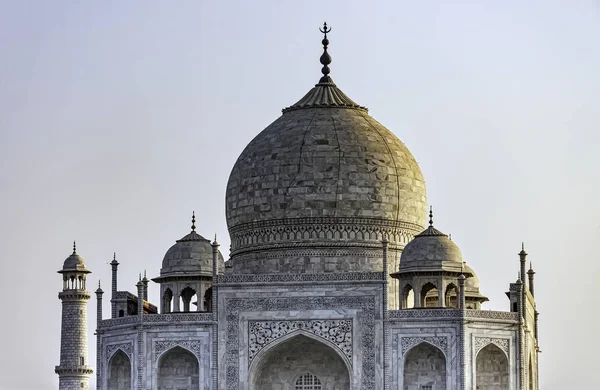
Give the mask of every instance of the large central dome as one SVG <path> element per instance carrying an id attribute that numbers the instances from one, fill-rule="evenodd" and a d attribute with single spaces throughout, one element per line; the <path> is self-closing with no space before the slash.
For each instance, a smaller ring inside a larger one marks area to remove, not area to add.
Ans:
<path id="1" fill-rule="evenodd" d="M 426 194 L 424 180 L 418 164 L 408 149 L 392 132 L 368 115 L 367 109 L 355 103 L 342 92 L 328 75 L 331 59 L 327 52 L 328 41 L 326 35 L 323 41 L 325 49 L 321 59 L 323 76 L 317 85 L 295 104 L 283 110 L 283 114 L 250 142 L 235 163 L 227 185 L 226 202 L 227 221 L 231 240 L 231 263 L 236 273 L 275 273 L 381 271 L 381 241 L 384 235 L 388 237 L 391 252 L 400 251 L 406 243 L 422 230 L 426 214 Z"/>

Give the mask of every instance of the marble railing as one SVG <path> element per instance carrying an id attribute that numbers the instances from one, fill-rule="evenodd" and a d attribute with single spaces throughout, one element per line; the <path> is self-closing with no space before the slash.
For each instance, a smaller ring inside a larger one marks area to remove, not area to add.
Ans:
<path id="1" fill-rule="evenodd" d="M 415 319 L 438 318 L 462 318 L 461 309 L 447 308 L 423 308 L 419 309 L 392 310 L 388 312 L 388 317 L 391 319 Z M 518 322 L 518 313 L 512 312 L 496 311 L 465 309 L 463 318 L 471 320 L 500 320 L 505 321 Z"/>
<path id="2" fill-rule="evenodd" d="M 154 314 L 142 315 L 142 324 L 173 323 L 204 323 L 213 321 L 213 313 L 199 313 L 188 312 L 184 313 Z M 118 318 L 102 320 L 99 325 L 100 329 L 110 328 L 119 326 L 139 324 L 139 319 L 137 315 L 126 316 Z"/>

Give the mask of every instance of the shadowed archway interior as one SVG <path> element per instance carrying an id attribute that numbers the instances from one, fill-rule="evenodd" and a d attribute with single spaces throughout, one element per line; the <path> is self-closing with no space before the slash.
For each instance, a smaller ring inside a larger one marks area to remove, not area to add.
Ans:
<path id="1" fill-rule="evenodd" d="M 280 343 L 266 351 L 254 365 L 250 377 L 250 390 L 296 390 L 300 382 L 302 386 L 297 390 L 308 390 L 308 386 L 313 390 L 350 390 L 349 374 L 346 364 L 338 354 L 330 347 L 318 341 L 303 335 L 298 335 Z"/>
<path id="2" fill-rule="evenodd" d="M 107 383 L 109 389 L 114 390 L 131 390 L 131 367 L 130 360 L 127 355 L 120 350 L 117 350 L 111 358 L 108 368 Z"/>
<path id="3" fill-rule="evenodd" d="M 499 347 L 494 344 L 489 344 L 478 353 L 476 360 L 476 390 L 509 390 L 509 370 L 508 361 L 506 355 Z"/>
<path id="4" fill-rule="evenodd" d="M 427 343 L 421 343 L 410 350 L 406 355 L 404 361 L 404 390 L 421 390 L 426 389 L 431 390 L 446 389 L 446 360 L 444 355 L 441 350 Z"/>
<path id="5" fill-rule="evenodd" d="M 189 351 L 180 347 L 174 347 L 162 355 L 159 360 L 157 374 L 158 390 L 169 390 L 173 389 L 182 390 L 199 390 L 199 366 L 197 358 Z"/>

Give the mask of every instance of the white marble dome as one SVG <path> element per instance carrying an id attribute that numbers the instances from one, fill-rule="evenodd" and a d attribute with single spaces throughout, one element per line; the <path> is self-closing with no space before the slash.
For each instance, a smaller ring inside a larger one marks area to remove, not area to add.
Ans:
<path id="1" fill-rule="evenodd" d="M 398 250 L 416 234 L 422 230 L 426 207 L 426 194 L 424 178 L 414 157 L 397 136 L 370 116 L 365 108 L 355 103 L 339 90 L 330 78 L 326 76 L 297 103 L 283 110 L 283 114 L 253 139 L 237 159 L 229 178 L 226 193 L 226 217 L 231 240 L 231 257 L 235 273 L 269 273 L 369 271 L 380 270 L 380 265 L 371 265 L 369 258 L 380 257 L 382 236 L 388 236 L 391 251 Z"/>
<path id="2" fill-rule="evenodd" d="M 172 276 L 190 276 L 194 275 L 203 276 L 212 276 L 213 259 L 211 242 L 200 235 L 195 230 L 194 224 L 190 233 L 178 240 L 166 253 L 163 259 L 160 274 L 161 277 Z M 224 260 L 222 255 L 219 250 L 218 255 L 218 273 L 224 272 Z"/>

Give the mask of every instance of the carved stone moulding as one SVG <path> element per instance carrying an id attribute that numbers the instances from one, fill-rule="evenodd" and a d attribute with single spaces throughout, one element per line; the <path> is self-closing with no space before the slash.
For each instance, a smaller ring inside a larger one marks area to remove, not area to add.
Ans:
<path id="1" fill-rule="evenodd" d="M 356 272 L 354 273 L 329 273 L 307 274 L 240 274 L 218 275 L 218 284 L 256 283 L 300 282 L 315 282 L 322 281 L 326 282 L 339 281 L 368 281 L 383 280 L 383 272 Z"/>
<path id="2" fill-rule="evenodd" d="M 352 361 L 352 320 L 348 319 L 335 320 L 327 319 L 321 320 L 276 321 L 249 321 L 248 325 L 249 339 L 249 353 L 248 364 L 249 366 L 260 351 L 273 342 L 280 338 L 292 333 L 300 331 L 308 332 L 333 344 L 338 347 L 343 354 L 347 357 L 351 365 Z"/>
<path id="3" fill-rule="evenodd" d="M 201 358 L 202 341 L 198 340 L 174 340 L 155 340 L 153 344 L 154 354 L 154 361 L 156 361 L 162 354 L 171 349 L 175 347 L 180 347 L 186 349 L 191 352 L 199 359 Z"/>
<path id="4" fill-rule="evenodd" d="M 106 353 L 105 351 L 106 358 L 107 363 L 115 353 L 119 350 L 120 350 L 127 355 L 130 360 L 132 359 L 133 349 L 133 341 L 129 342 L 119 343 L 114 344 L 110 344 L 106 345 Z"/>
<path id="5" fill-rule="evenodd" d="M 479 352 L 479 351 L 488 345 L 493 344 L 500 348 L 509 358 L 509 339 L 505 338 L 480 337 L 476 336 L 474 341 L 475 347 L 475 357 Z"/>
<path id="6" fill-rule="evenodd" d="M 421 226 L 405 222 L 398 222 L 375 218 L 342 218 L 306 217 L 298 218 L 263 221 L 230 227 L 229 231 L 231 238 L 231 252 L 233 257 L 246 249 L 255 249 L 276 248 L 278 244 L 286 247 L 293 243 L 301 246 L 303 242 L 315 247 L 315 242 L 320 241 L 325 247 L 340 244 L 347 246 L 355 245 L 377 244 L 386 236 L 391 244 L 396 243 L 405 244 L 422 230 Z M 340 242 L 335 240 L 354 240 L 351 242 L 344 241 Z"/>
<path id="7" fill-rule="evenodd" d="M 410 336 L 408 337 L 401 337 L 401 352 L 403 356 L 413 347 L 424 342 L 432 345 L 439 348 L 446 356 L 448 352 L 448 338 L 444 336 L 420 337 L 416 337 Z"/>
<path id="8" fill-rule="evenodd" d="M 230 390 L 238 390 L 240 382 L 240 322 L 239 317 L 241 313 L 250 311 L 255 312 L 283 311 L 292 310 L 296 311 L 353 309 L 359 310 L 361 314 L 358 318 L 357 329 L 360 329 L 362 343 L 354 347 L 361 349 L 362 361 L 361 360 L 362 379 L 361 390 L 374 390 L 375 386 L 376 351 L 375 346 L 375 308 L 376 302 L 374 296 L 317 296 L 315 297 L 284 297 L 262 298 L 230 298 L 225 301 L 225 314 L 228 321 L 223 327 L 225 334 L 225 389 Z M 271 325 L 263 324 L 254 329 L 255 334 L 261 333 L 261 329 L 269 329 Z M 347 332 L 340 327 L 338 331 L 334 332 L 334 336 L 346 337 Z M 257 350 L 252 354 L 255 358 Z M 316 321 L 313 325 L 318 325 Z"/>

